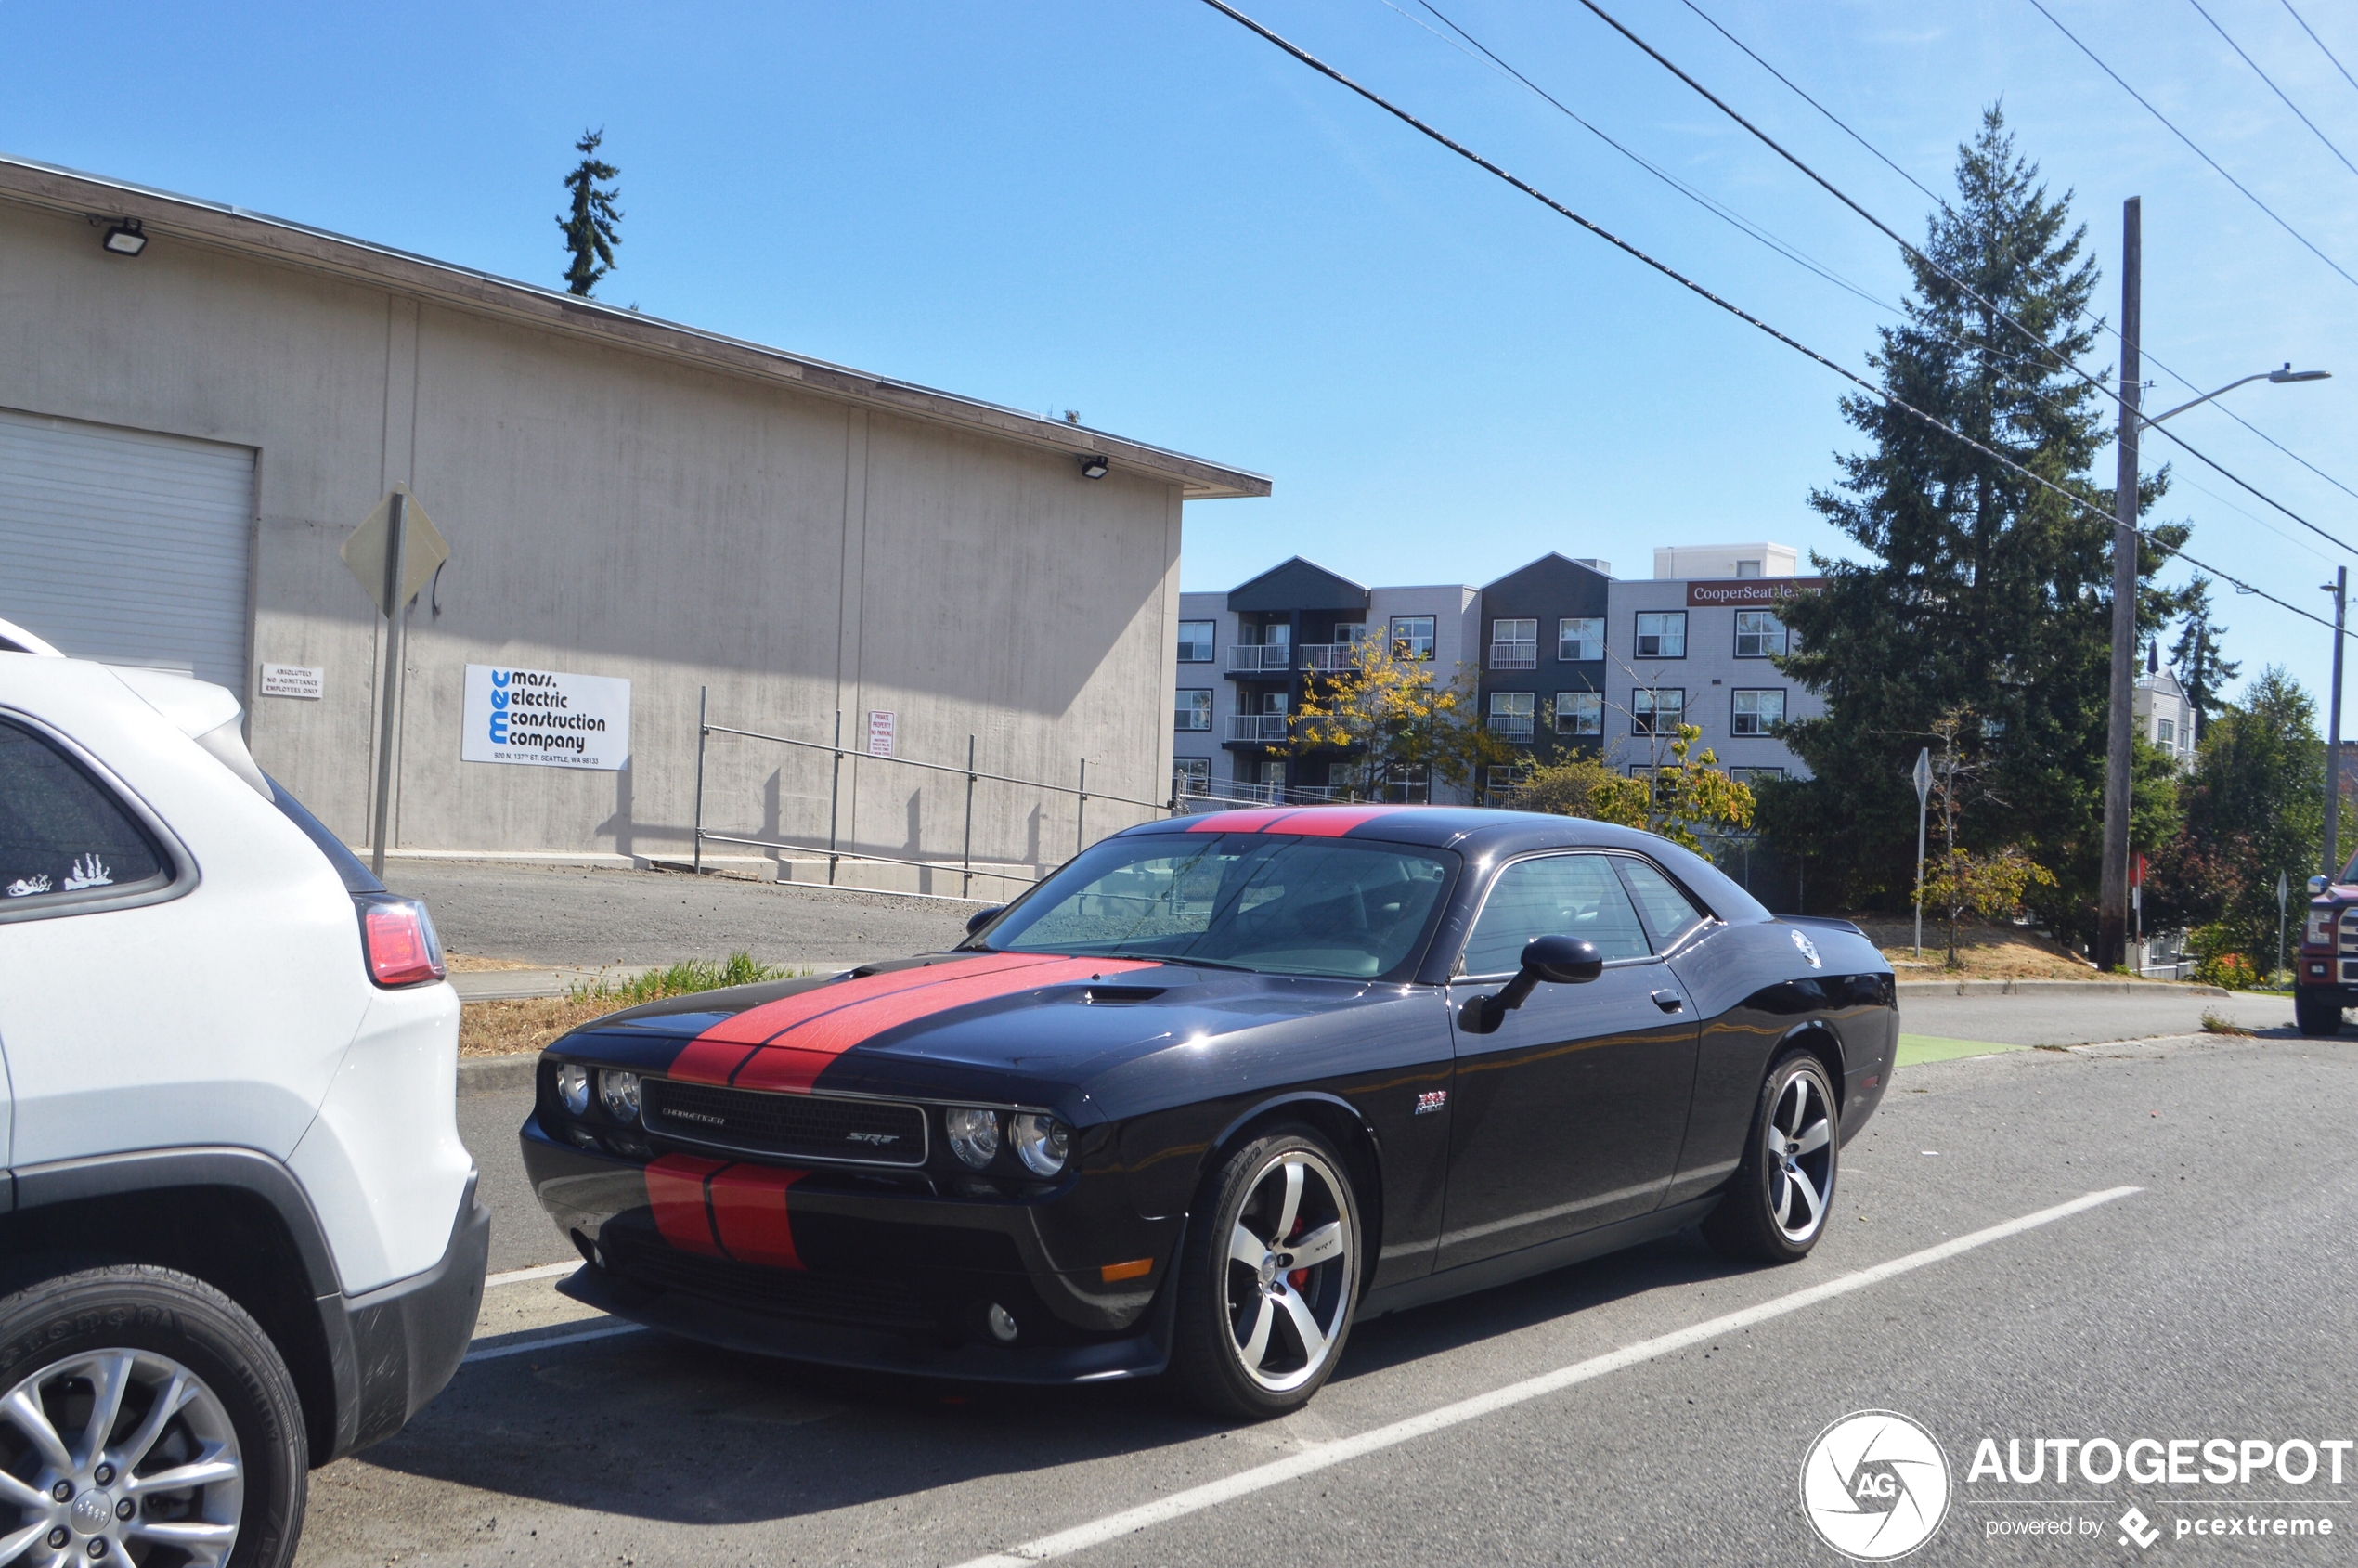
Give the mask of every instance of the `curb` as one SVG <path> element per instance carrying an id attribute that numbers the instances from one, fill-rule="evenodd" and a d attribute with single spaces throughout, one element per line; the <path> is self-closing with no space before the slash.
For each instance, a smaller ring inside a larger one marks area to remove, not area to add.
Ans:
<path id="1" fill-rule="evenodd" d="M 532 1088 L 540 1052 L 528 1052 L 502 1056 L 461 1058 L 458 1065 L 456 1091 L 460 1095 Z"/>
<path id="2" fill-rule="evenodd" d="M 2223 998 L 2235 994 L 2222 988 L 2177 982 L 2118 980 L 2031 979 L 1899 980 L 1895 987 L 1898 996 L 2083 995 L 2170 994 Z"/>

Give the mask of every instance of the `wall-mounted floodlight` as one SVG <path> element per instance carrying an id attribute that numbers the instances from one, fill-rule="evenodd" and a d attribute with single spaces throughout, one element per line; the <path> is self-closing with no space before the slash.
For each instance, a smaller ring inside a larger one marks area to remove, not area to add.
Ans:
<path id="1" fill-rule="evenodd" d="M 125 256 L 138 256 L 149 243 L 140 220 L 126 218 L 119 221 L 107 230 L 102 240 L 103 249 L 109 253 Z"/>
<path id="2" fill-rule="evenodd" d="M 1103 455 L 1083 455 L 1080 460 L 1082 473 L 1084 477 L 1094 480 L 1105 477 L 1109 469 L 1108 459 Z"/>

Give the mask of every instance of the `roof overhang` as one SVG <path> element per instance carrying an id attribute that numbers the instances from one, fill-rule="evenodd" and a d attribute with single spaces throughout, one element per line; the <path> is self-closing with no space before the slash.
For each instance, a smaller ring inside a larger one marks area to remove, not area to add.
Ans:
<path id="1" fill-rule="evenodd" d="M 1111 466 L 1177 486 L 1186 499 L 1262 497 L 1272 493 L 1270 478 L 1078 425 L 861 371 L 234 207 L 0 154 L 0 201 L 80 216 L 138 219 L 149 236 L 359 281 L 447 306 L 852 403 L 1071 457 L 1103 455 Z"/>

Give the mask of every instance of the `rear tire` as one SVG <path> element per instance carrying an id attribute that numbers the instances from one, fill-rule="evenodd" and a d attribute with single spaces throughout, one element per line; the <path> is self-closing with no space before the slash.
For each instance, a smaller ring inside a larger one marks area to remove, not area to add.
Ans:
<path id="1" fill-rule="evenodd" d="M 1250 1421 L 1282 1416 L 1307 1404 L 1340 1361 L 1357 1302 L 1364 1238 L 1345 1160 L 1312 1128 L 1289 1125 L 1262 1134 L 1233 1153 L 1209 1181 L 1188 1225 L 1178 1276 L 1172 1376 L 1175 1390 L 1214 1416 Z"/>
<path id="2" fill-rule="evenodd" d="M 2297 1028 L 2303 1036 L 2331 1036 L 2339 1032 L 2344 1011 L 2326 998 L 2296 987 L 2294 998 Z"/>
<path id="3" fill-rule="evenodd" d="M 66 1552 L 78 1561 L 113 1564 L 152 1558 L 240 1568 L 286 1568 L 295 1554 L 306 1499 L 309 1454 L 297 1393 L 280 1354 L 257 1323 L 225 1294 L 193 1276 L 149 1265 L 110 1265 L 56 1276 L 0 1298 L 0 1467 L 34 1484 L 40 1507 L 0 1497 L 0 1540 L 42 1524 L 67 1532 Z M 110 1399 L 115 1412 L 94 1446 L 87 1433 L 97 1400 Z M 153 1485 L 165 1471 L 178 1471 L 185 1484 Z M 105 1536 L 104 1557 L 89 1558 L 86 1546 Z"/>
<path id="4" fill-rule="evenodd" d="M 1778 1061 L 1764 1082 L 1745 1149 L 1724 1199 L 1702 1225 L 1705 1240 L 1722 1255 L 1740 1262 L 1779 1265 L 1805 1258 L 1823 1234 L 1835 1192 L 1840 1142 L 1834 1095 L 1824 1067 L 1814 1056 L 1797 1052 Z"/>

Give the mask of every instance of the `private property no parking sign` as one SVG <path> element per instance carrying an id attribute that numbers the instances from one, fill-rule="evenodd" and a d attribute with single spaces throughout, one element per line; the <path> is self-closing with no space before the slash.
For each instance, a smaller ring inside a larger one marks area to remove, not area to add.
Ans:
<path id="1" fill-rule="evenodd" d="M 501 667 L 467 665 L 461 758 L 474 762 L 538 764 L 618 771 L 628 758 L 630 683 L 628 680 Z"/>

